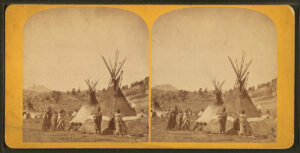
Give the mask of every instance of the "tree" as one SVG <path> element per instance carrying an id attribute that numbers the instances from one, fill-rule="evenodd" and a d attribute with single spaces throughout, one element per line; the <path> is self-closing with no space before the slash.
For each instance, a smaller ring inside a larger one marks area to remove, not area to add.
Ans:
<path id="1" fill-rule="evenodd" d="M 205 88 L 204 93 L 207 94 L 208 92 L 207 88 Z"/>
<path id="2" fill-rule="evenodd" d="M 61 92 L 57 91 L 53 91 L 52 93 L 52 97 L 53 97 L 56 103 L 58 103 L 61 97 Z"/>
<path id="3" fill-rule="evenodd" d="M 74 97 L 76 94 L 76 89 L 74 87 L 71 92 L 71 93 Z"/>
<path id="4" fill-rule="evenodd" d="M 199 89 L 199 94 L 202 95 L 203 91 L 202 92 L 202 88 Z"/>
<path id="5" fill-rule="evenodd" d="M 29 110 L 34 110 L 34 107 L 31 101 L 30 100 L 27 104 L 28 111 Z"/>
<path id="6" fill-rule="evenodd" d="M 45 99 L 48 101 L 50 100 L 50 96 L 48 94 Z"/>
<path id="7" fill-rule="evenodd" d="M 80 88 L 78 88 L 77 93 L 78 94 L 82 93 L 81 92 Z"/>
<path id="8" fill-rule="evenodd" d="M 187 97 L 188 92 L 183 90 L 180 90 L 179 93 L 179 95 L 182 101 L 185 101 Z"/>

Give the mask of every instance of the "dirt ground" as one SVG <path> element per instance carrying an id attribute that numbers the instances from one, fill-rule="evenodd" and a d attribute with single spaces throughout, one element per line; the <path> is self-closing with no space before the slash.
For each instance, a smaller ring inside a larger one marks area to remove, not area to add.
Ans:
<path id="1" fill-rule="evenodd" d="M 55 131 L 45 132 L 41 131 L 42 121 L 42 119 L 27 119 L 23 121 L 23 141 L 26 142 L 143 142 L 148 141 L 148 133 L 147 129 L 141 130 L 140 131 L 144 131 L 133 135 L 134 131 L 130 131 L 131 127 L 130 127 L 132 123 L 127 127 L 129 131 L 130 135 L 126 136 L 104 135 L 94 134 L 84 133 L 73 131 L 63 131 L 53 132 Z M 142 127 L 148 127 L 148 118 L 146 119 L 140 119 L 139 122 L 143 124 Z M 67 123 L 66 128 L 70 127 Z M 139 130 L 134 129 L 134 130 L 138 131 Z"/>
<path id="2" fill-rule="evenodd" d="M 167 118 L 152 118 L 151 121 L 151 141 L 156 142 L 245 142 L 262 143 L 266 143 L 275 142 L 276 138 L 272 136 L 268 137 L 262 137 L 244 136 L 230 135 L 210 134 L 205 133 L 202 131 L 168 131 L 166 130 L 167 124 Z"/>

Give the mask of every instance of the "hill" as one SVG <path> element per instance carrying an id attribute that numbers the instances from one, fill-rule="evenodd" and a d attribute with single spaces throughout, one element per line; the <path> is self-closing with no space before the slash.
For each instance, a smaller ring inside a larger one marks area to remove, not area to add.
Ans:
<path id="1" fill-rule="evenodd" d="M 46 108 L 50 106 L 53 110 L 58 111 L 63 108 L 67 113 L 72 114 L 75 109 L 80 109 L 82 105 L 90 101 L 90 97 L 87 90 L 75 90 L 75 88 L 68 91 L 52 91 L 43 86 L 34 86 L 27 89 L 24 89 L 23 94 L 23 109 L 26 110 L 28 109 L 35 112 L 43 112 Z M 147 114 L 149 106 L 148 91 L 149 91 L 148 87 L 148 77 L 147 77 L 139 81 L 135 81 L 139 83 L 133 83 L 131 87 L 125 86 L 123 92 L 130 105 L 134 102 L 136 106 L 136 110 L 138 113 L 142 111 Z M 97 90 L 96 97 L 99 103 L 105 98 L 103 93 L 106 92 L 106 88 L 105 90 Z"/>
<path id="2" fill-rule="evenodd" d="M 216 101 L 215 95 L 213 91 L 186 91 L 182 90 L 170 91 L 160 90 L 161 88 L 153 87 L 151 93 L 151 102 L 152 108 L 160 108 L 163 110 L 168 110 L 172 107 L 177 106 L 184 110 L 187 109 L 191 109 L 196 115 L 201 109 L 205 109 L 209 104 Z M 257 87 L 251 87 L 248 89 L 248 93 L 252 100 L 255 105 L 260 104 L 262 107 L 262 112 L 264 113 L 268 110 L 272 116 L 276 116 L 276 103 L 277 83 L 276 78 L 270 81 L 262 84 L 257 85 Z M 227 90 L 222 91 L 223 93 L 223 99 L 226 99 L 227 94 L 233 89 L 225 91 Z"/>
<path id="3" fill-rule="evenodd" d="M 160 84 L 162 85 L 157 85 L 151 88 L 153 89 L 165 91 L 178 91 L 178 89 L 172 85 L 170 84 Z"/>
<path id="4" fill-rule="evenodd" d="M 26 89 L 25 90 L 33 92 L 51 92 L 51 90 L 42 85 L 37 85 L 39 86 L 33 85 L 35 86 L 29 87 Z"/>

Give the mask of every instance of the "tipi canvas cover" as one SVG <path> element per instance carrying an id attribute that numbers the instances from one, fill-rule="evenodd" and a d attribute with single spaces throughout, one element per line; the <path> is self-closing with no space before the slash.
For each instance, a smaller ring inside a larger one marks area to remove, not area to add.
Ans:
<path id="1" fill-rule="evenodd" d="M 260 113 L 259 112 L 256 108 L 248 94 L 247 91 L 246 87 L 249 73 L 248 69 L 252 62 L 253 61 L 245 62 L 245 54 L 243 53 L 240 65 L 238 64 L 237 59 L 234 65 L 234 63 L 230 57 L 228 57 L 231 64 L 236 75 L 236 83 L 234 88 L 232 92 L 229 93 L 226 97 L 225 102 L 226 100 L 226 105 L 229 109 L 228 110 L 228 115 L 237 118 L 242 111 L 245 111 L 247 118 L 254 117 L 260 117 Z"/>
<path id="2" fill-rule="evenodd" d="M 81 107 L 76 115 L 71 121 L 71 123 L 81 123 L 83 124 L 86 120 L 91 119 L 93 118 L 93 114 L 95 111 L 97 107 L 98 103 L 96 96 L 96 88 L 97 82 L 91 82 L 88 80 L 85 81 L 89 88 L 90 102 L 85 104 L 82 106 Z"/>
<path id="3" fill-rule="evenodd" d="M 240 113 L 245 110 L 247 118 L 251 118 L 260 117 L 260 114 L 253 103 L 247 92 L 241 92 L 238 87 L 237 87 L 233 89 L 231 93 L 227 94 L 225 98 L 225 106 L 227 110 L 228 115 L 235 118 L 238 118 Z"/>
<path id="4" fill-rule="evenodd" d="M 95 111 L 96 107 L 92 105 L 88 104 L 84 104 L 80 109 L 76 115 L 71 121 L 72 124 L 72 122 L 77 123 L 84 123 L 86 120 L 91 119 L 93 118 L 92 113 Z"/>
<path id="5" fill-rule="evenodd" d="M 220 85 L 220 83 L 213 80 L 212 82 L 215 88 L 216 100 L 217 101 L 207 107 L 202 114 L 196 121 L 197 122 L 202 123 L 206 123 L 208 124 L 211 120 L 219 118 L 218 117 L 218 115 L 224 107 L 224 103 L 222 99 L 222 94 L 221 89 L 224 83 L 224 80 Z"/>
<path id="6" fill-rule="evenodd" d="M 136 112 L 132 108 L 129 103 L 126 99 L 122 92 L 120 88 L 114 89 L 114 87 L 113 86 L 109 86 L 107 90 L 106 90 L 101 98 L 100 104 L 103 115 L 108 116 L 112 116 L 112 113 L 119 109 L 122 115 L 125 116 L 136 116 Z"/>
<path id="7" fill-rule="evenodd" d="M 118 56 L 119 52 L 117 50 L 115 57 L 115 62 L 113 66 L 111 62 L 108 64 L 105 58 L 102 55 L 102 58 L 110 74 L 111 78 L 109 85 L 106 91 L 104 91 L 100 104 L 102 111 L 103 115 L 110 116 L 112 116 L 112 113 L 119 109 L 122 115 L 125 116 L 136 116 L 136 114 L 135 110 L 131 107 L 129 103 L 125 97 L 120 87 L 121 82 L 123 73 L 122 68 L 123 64 L 125 63 L 126 59 L 123 59 L 122 62 L 118 63 Z"/>

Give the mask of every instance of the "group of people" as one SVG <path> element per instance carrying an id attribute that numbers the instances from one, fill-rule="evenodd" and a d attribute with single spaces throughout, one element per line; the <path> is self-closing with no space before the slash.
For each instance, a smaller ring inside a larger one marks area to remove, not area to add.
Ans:
<path id="1" fill-rule="evenodd" d="M 191 113 L 189 109 L 188 109 L 185 111 L 184 112 L 176 106 L 174 110 L 170 112 L 167 126 L 167 130 L 189 130 L 190 128 L 190 119 Z"/>
<path id="2" fill-rule="evenodd" d="M 251 131 L 250 126 L 247 120 L 246 113 L 243 109 L 240 114 L 239 117 L 235 119 L 233 126 L 234 127 L 226 132 L 227 112 L 225 107 L 224 106 L 218 114 L 219 134 L 243 135 L 251 135 Z M 191 121 L 190 123 L 191 116 L 191 112 L 188 109 L 184 112 L 182 111 L 176 106 L 173 111 L 170 112 L 169 115 L 167 127 L 167 130 L 190 130 Z M 194 130 L 200 130 L 200 131 L 209 123 L 198 123 L 198 121 L 193 129 Z M 203 113 L 199 114 L 202 115 L 202 114 Z"/>
<path id="3" fill-rule="evenodd" d="M 74 123 L 73 121 L 68 129 L 68 131 L 78 131 L 79 129 L 82 125 L 82 123 L 78 123 L 76 122 Z"/>
<path id="4" fill-rule="evenodd" d="M 231 129 L 226 133 L 226 130 L 227 114 L 225 106 L 220 113 L 219 112 L 218 119 L 220 128 L 219 129 L 219 133 L 222 134 L 239 135 L 245 135 L 243 136 L 251 135 L 251 131 L 250 126 L 247 120 L 246 113 L 244 110 L 241 112 L 238 118 L 236 118 L 233 124 L 233 128 Z"/>
<path id="5" fill-rule="evenodd" d="M 42 131 L 64 131 L 66 126 L 65 123 L 66 113 L 63 109 L 58 112 L 52 110 L 51 107 L 48 107 L 44 114 L 42 126 Z M 124 121 L 123 121 L 120 109 L 118 109 L 109 121 L 109 125 L 108 128 L 103 131 L 106 134 L 124 135 L 127 134 L 127 128 Z M 95 112 L 92 114 L 95 127 L 95 133 L 100 134 L 102 134 L 102 127 L 101 129 L 102 123 L 102 114 L 100 106 L 98 106 Z M 68 129 L 68 131 L 78 131 L 79 129 L 82 125 L 82 123 L 75 123 L 73 121 Z M 76 114 L 79 113 L 77 112 L 79 111 L 75 110 Z M 77 115 L 71 115 L 74 117 Z"/>
<path id="6" fill-rule="evenodd" d="M 27 111 L 29 110 L 24 110 L 23 113 L 23 119 L 33 119 L 31 118 L 37 119 L 42 118 L 44 112 L 42 112 L 42 113 L 38 111 L 39 112 Z"/>
<path id="7" fill-rule="evenodd" d="M 44 114 L 42 126 L 42 131 L 64 131 L 66 126 L 65 121 L 66 116 L 66 112 L 62 109 L 58 114 L 57 112 L 52 110 L 51 107 L 48 107 Z M 108 134 L 123 135 L 127 134 L 127 128 L 124 121 L 123 121 L 120 109 L 118 109 L 113 115 L 109 122 L 108 128 L 104 130 L 103 131 L 104 134 Z M 97 134 L 102 134 L 102 114 L 100 106 L 98 106 L 95 112 L 92 113 L 95 130 L 96 135 Z M 72 122 L 70 126 L 67 130 L 70 131 L 78 131 L 79 129 L 82 125 L 82 123 L 77 123 Z M 78 112 L 77 108 L 71 117 L 75 117 Z"/>
<path id="8" fill-rule="evenodd" d="M 62 109 L 58 112 L 51 109 L 51 107 L 48 107 L 45 113 L 43 120 L 42 127 L 42 131 L 51 131 L 49 130 L 58 131 L 64 131 L 65 129 L 65 124 L 66 112 Z"/>
<path id="9" fill-rule="evenodd" d="M 116 135 L 123 135 L 127 134 L 127 128 L 124 121 L 123 121 L 120 109 L 118 109 L 114 114 L 110 120 L 109 119 L 109 123 L 108 128 L 103 131 L 103 134 L 112 134 L 112 133 Z M 102 123 L 102 114 L 100 106 L 99 106 L 93 116 L 95 127 L 95 133 L 102 134 L 102 129 L 101 131 Z"/>

